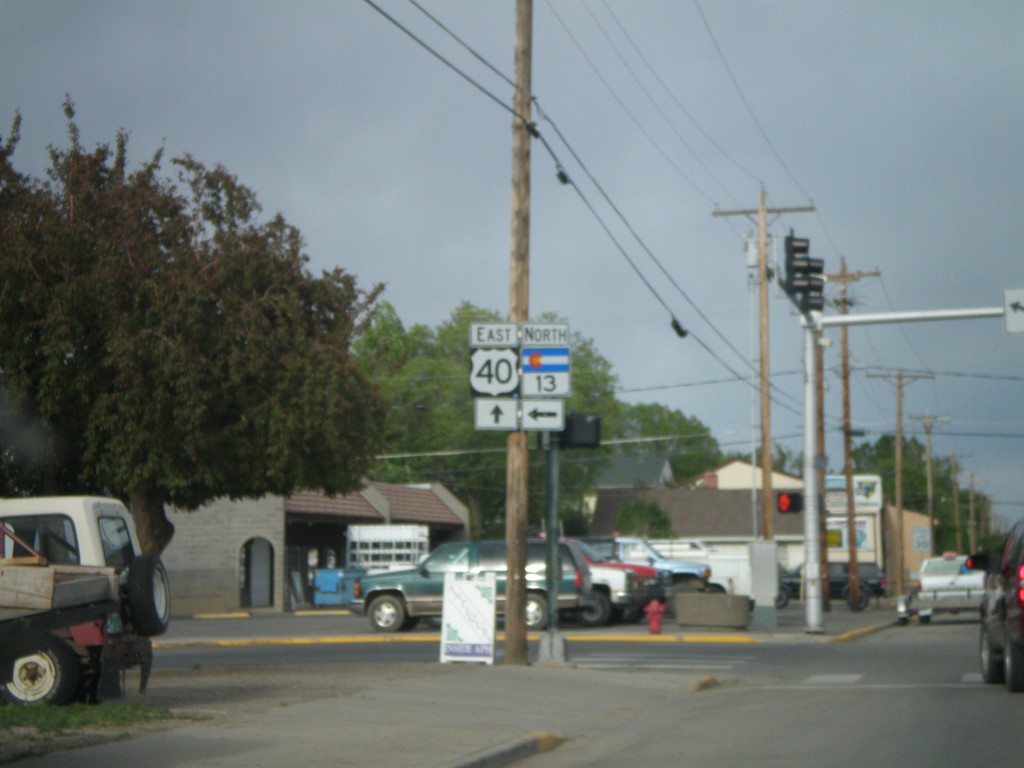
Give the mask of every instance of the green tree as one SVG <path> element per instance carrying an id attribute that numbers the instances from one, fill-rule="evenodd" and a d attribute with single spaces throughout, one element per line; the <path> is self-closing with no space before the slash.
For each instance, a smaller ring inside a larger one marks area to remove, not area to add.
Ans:
<path id="1" fill-rule="evenodd" d="M 936 523 L 934 548 L 936 552 L 957 549 L 958 536 L 963 549 L 969 544 L 968 527 L 969 489 L 960 487 L 954 495 L 953 461 L 947 457 L 933 456 L 932 464 L 934 496 L 934 511 Z M 894 505 L 896 492 L 895 455 L 896 438 L 892 435 L 883 435 L 874 443 L 863 443 L 855 447 L 852 455 L 855 472 L 881 475 L 883 479 L 883 492 L 886 503 Z M 928 510 L 927 489 L 927 454 L 925 446 L 915 438 L 904 439 L 902 464 L 904 508 L 926 514 Z M 991 526 L 991 502 L 985 494 L 975 493 L 975 504 L 978 541 L 987 541 Z M 957 506 L 959 506 L 959 525 L 957 519 Z"/>
<path id="2" fill-rule="evenodd" d="M 331 494 L 357 488 L 380 444 L 385 405 L 349 350 L 380 290 L 360 291 L 353 277 L 338 268 L 317 278 L 308 273 L 300 233 L 280 216 L 260 222 L 257 197 L 220 166 L 210 170 L 189 156 L 174 161 L 179 186 L 161 175 L 161 152 L 134 173 L 126 169 L 127 134 L 90 152 L 82 148 L 71 102 L 65 102 L 70 147 L 53 150 L 45 183 L 18 174 L 11 164 L 21 125 L 18 116 L 0 157 L 0 220 L 6 252 L 0 266 L 0 378 L 11 410 L 40 428 L 49 451 L 45 463 L 35 465 L 9 430 L 1 436 L 20 486 L 6 492 L 103 492 L 128 498 L 146 551 L 161 551 L 174 535 L 163 505 L 192 509 L 217 496 L 243 498 L 313 486 Z"/>
<path id="3" fill-rule="evenodd" d="M 505 322 L 498 313 L 464 303 L 455 309 L 449 319 L 433 330 L 417 325 L 406 331 L 391 306 L 381 303 L 368 330 L 356 344 L 357 354 L 373 369 L 375 378 L 391 405 L 385 428 L 388 455 L 399 454 L 376 465 L 374 477 L 395 482 L 441 481 L 470 507 L 473 533 L 477 536 L 503 536 L 506 498 L 506 433 L 474 429 L 473 398 L 469 385 L 469 324 Z M 565 404 L 567 412 L 596 413 L 613 422 L 618 408 L 614 395 L 615 380 L 609 362 L 598 354 L 592 341 L 574 333 L 572 341 L 572 395 Z M 582 515 L 584 494 L 597 477 L 594 451 L 561 451 L 559 507 L 566 533 L 583 533 L 585 526 Z M 535 446 L 530 452 L 528 514 L 532 526 L 539 527 L 545 511 L 545 454 Z M 556 323 L 565 322 L 554 315 L 541 315 L 535 322 Z"/>
<path id="4" fill-rule="evenodd" d="M 653 538 L 670 538 L 675 535 L 669 517 L 655 501 L 649 499 L 637 498 L 622 504 L 617 514 L 615 524 L 616 530 L 625 535 L 641 536 Z"/>
<path id="5" fill-rule="evenodd" d="M 674 476 L 680 484 L 685 484 L 702 476 L 706 471 L 720 466 L 723 456 L 709 428 L 697 419 L 660 404 L 638 404 L 622 406 L 622 422 L 617 437 L 624 438 L 665 438 L 654 444 L 642 443 L 626 446 L 623 450 L 633 452 L 649 452 L 655 449 L 659 454 L 668 456 Z"/>

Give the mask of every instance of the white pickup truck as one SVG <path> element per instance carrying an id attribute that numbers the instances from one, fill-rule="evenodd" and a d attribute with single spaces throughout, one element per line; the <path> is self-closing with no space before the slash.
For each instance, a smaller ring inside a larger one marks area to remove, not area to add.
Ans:
<path id="1" fill-rule="evenodd" d="M 923 562 L 919 574 L 919 578 L 909 593 L 897 599 L 897 622 L 902 625 L 907 624 L 911 616 L 916 615 L 920 623 L 928 623 L 935 613 L 979 612 L 984 594 L 984 572 L 969 569 L 966 555 L 946 553 L 940 557 L 929 558 Z"/>
<path id="2" fill-rule="evenodd" d="M 0 499 L 0 701 L 15 704 L 42 703 L 61 704 L 121 697 L 120 672 L 135 665 L 141 669 L 140 689 L 144 690 L 152 663 L 151 637 L 165 632 L 170 618 L 170 591 L 166 571 L 158 556 L 142 554 L 130 514 L 120 502 L 109 498 L 79 497 Z"/>

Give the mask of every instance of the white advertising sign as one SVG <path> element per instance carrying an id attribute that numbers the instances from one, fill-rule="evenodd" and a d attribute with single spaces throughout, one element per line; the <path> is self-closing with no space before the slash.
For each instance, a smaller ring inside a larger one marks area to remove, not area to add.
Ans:
<path id="1" fill-rule="evenodd" d="M 440 663 L 460 662 L 494 664 L 496 612 L 496 581 L 494 573 L 474 574 L 447 572 L 445 576 L 442 616 Z"/>

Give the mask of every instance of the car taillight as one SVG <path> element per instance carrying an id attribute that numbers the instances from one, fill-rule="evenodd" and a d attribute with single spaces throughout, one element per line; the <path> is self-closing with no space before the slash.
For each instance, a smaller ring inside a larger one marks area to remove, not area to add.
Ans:
<path id="1" fill-rule="evenodd" d="M 1018 600 L 1021 605 L 1024 605 L 1024 563 L 1019 567 L 1017 576 L 1018 580 Z"/>
<path id="2" fill-rule="evenodd" d="M 574 585 L 576 590 L 583 590 L 583 575 L 579 570 L 575 570 Z"/>

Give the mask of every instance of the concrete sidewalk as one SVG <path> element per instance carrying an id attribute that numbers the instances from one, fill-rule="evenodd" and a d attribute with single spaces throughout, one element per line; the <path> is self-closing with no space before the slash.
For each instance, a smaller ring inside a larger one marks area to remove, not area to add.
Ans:
<path id="1" fill-rule="evenodd" d="M 707 699 L 699 694 L 719 684 L 706 674 L 576 668 L 568 664 L 517 666 L 450 665 L 410 663 L 317 667 L 156 672 L 145 697 L 129 692 L 128 699 L 205 719 L 179 721 L 160 729 L 110 735 L 96 743 L 18 760 L 19 768 L 97 765 L 112 768 L 200 766 L 212 768 L 277 768 L 282 765 L 349 766 L 355 768 L 500 767 L 547 749 L 594 749 L 604 740 L 663 721 L 667 710 L 701 706 Z M 845 641 L 894 623 L 894 610 L 874 607 L 855 615 L 842 606 L 825 615 L 825 632 L 809 634 L 803 631 L 803 607 L 797 604 L 778 613 L 778 626 L 721 632 L 692 631 L 667 624 L 663 635 L 650 635 L 645 624 L 615 626 L 601 630 L 562 629 L 572 643 L 614 639 L 640 642 L 813 643 Z M 367 625 L 361 617 L 338 615 L 253 614 L 247 617 L 175 620 L 161 646 L 231 642 L 235 644 L 382 639 L 381 635 L 363 635 Z M 437 642 L 437 630 L 419 630 L 398 636 L 409 641 Z"/>
<path id="2" fill-rule="evenodd" d="M 240 612 L 232 614 L 174 618 L 167 633 L 156 640 L 156 647 L 178 647 L 188 645 L 217 644 L 243 645 L 247 643 L 294 643 L 306 640 L 349 642 L 427 642 L 437 638 L 438 630 L 422 624 L 413 631 L 385 634 L 370 631 L 365 618 L 341 610 L 315 611 L 293 613 L 269 612 Z M 793 601 L 787 608 L 776 611 L 775 625 L 753 624 L 745 629 L 728 629 L 681 626 L 670 616 L 665 616 L 661 635 L 651 635 L 646 623 L 616 624 L 600 628 L 582 628 L 572 623 L 564 623 L 559 630 L 569 641 L 596 642 L 611 640 L 665 642 L 840 642 L 895 623 L 896 615 L 894 604 L 885 600 L 873 602 L 864 612 L 854 613 L 838 600 L 830 611 L 822 613 L 822 632 L 808 632 L 804 604 Z M 530 634 L 531 641 L 537 641 L 539 634 Z"/>

